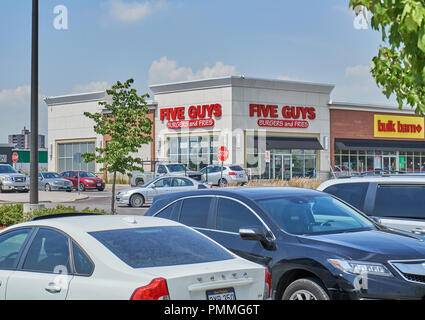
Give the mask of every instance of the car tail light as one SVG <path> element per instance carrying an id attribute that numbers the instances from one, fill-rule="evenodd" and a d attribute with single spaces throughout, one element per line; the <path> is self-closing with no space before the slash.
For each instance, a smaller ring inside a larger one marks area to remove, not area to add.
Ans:
<path id="1" fill-rule="evenodd" d="M 169 300 L 169 294 L 166 280 L 163 278 L 156 278 L 149 284 L 145 286 L 136 289 L 131 296 L 130 300 Z"/>
<path id="2" fill-rule="evenodd" d="M 268 299 L 271 298 L 272 282 L 272 278 L 271 274 L 268 269 L 267 267 L 265 270 L 265 278 L 264 295 L 264 299 Z"/>
<path id="3" fill-rule="evenodd" d="M 228 174 L 228 175 L 233 176 L 237 175 L 236 174 L 236 172 L 234 172 L 230 171 Z"/>

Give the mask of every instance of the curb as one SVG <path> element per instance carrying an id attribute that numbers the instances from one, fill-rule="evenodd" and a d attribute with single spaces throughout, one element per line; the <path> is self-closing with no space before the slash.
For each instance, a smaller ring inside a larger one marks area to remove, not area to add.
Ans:
<path id="1" fill-rule="evenodd" d="M 84 196 L 84 197 L 76 199 L 64 201 L 39 201 L 40 204 L 47 203 L 45 204 L 50 204 L 59 203 L 57 204 L 66 203 L 71 203 L 80 201 L 89 199 L 89 196 Z M 25 204 L 29 203 L 28 201 L 22 202 L 16 202 L 10 201 L 0 200 L 0 204 L 21 204 L 19 203 Z"/>

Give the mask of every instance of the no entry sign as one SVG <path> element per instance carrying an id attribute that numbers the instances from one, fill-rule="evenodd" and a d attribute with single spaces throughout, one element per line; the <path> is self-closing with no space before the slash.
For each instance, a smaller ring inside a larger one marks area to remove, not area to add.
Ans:
<path id="1" fill-rule="evenodd" d="M 229 150 L 225 147 L 223 146 L 218 149 L 218 155 L 217 153 L 218 159 L 218 160 L 222 162 L 226 161 L 229 157 Z"/>
<path id="2" fill-rule="evenodd" d="M 17 163 L 19 159 L 19 157 L 18 153 L 13 153 L 12 156 L 12 161 L 15 163 Z"/>

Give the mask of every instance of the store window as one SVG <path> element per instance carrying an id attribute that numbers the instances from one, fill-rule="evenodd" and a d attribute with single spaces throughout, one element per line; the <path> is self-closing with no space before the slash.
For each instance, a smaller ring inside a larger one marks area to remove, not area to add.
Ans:
<path id="1" fill-rule="evenodd" d="M 58 143 L 57 148 L 58 172 L 62 172 L 72 170 L 79 170 L 91 172 L 95 172 L 95 162 L 86 163 L 83 161 L 79 163 L 76 156 L 77 154 L 94 153 L 95 151 L 95 142 L 74 142 L 72 143 Z"/>
<path id="2" fill-rule="evenodd" d="M 167 153 L 169 161 L 181 163 L 187 165 L 188 169 L 198 171 L 217 160 L 217 153 L 219 145 L 219 135 L 203 135 L 199 136 L 193 135 L 189 136 L 169 137 L 167 139 Z"/>

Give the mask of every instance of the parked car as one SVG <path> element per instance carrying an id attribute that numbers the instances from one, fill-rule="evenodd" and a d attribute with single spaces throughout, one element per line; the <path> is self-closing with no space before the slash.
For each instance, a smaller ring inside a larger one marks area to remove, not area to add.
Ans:
<path id="1" fill-rule="evenodd" d="M 187 177 L 177 176 L 167 176 L 165 177 L 157 178 L 142 186 L 125 189 L 118 192 L 116 196 L 117 204 L 127 205 L 133 207 L 141 207 L 145 204 L 152 203 L 154 197 L 161 194 L 166 194 L 174 192 L 178 192 L 210 188 L 212 187 L 205 184 Z"/>
<path id="2" fill-rule="evenodd" d="M 410 233 L 394 231 L 378 224 L 364 214 L 333 196 L 319 191 L 296 188 L 238 188 L 216 189 L 158 196 L 146 215 L 174 220 L 193 227 L 242 257 L 267 266 L 271 269 L 273 294 L 274 299 L 306 300 L 313 299 L 423 299 L 425 295 L 425 244 L 421 238 Z"/>
<path id="3" fill-rule="evenodd" d="M 5 164 L 0 164 L 0 193 L 6 191 L 15 191 L 28 192 L 30 187 L 29 178 L 22 174 L 17 172 L 12 166 Z"/>
<path id="4" fill-rule="evenodd" d="M 121 300 L 162 300 L 169 299 L 178 300 L 235 299 L 250 300 L 267 298 L 269 293 L 270 277 L 264 267 L 238 257 L 195 230 L 171 221 L 149 217 L 86 215 L 58 215 L 38 218 L 32 221 L 10 227 L 0 232 L 0 299 L 13 300 L 87 300 L 91 299 L 104 300 L 108 299 Z"/>
<path id="5" fill-rule="evenodd" d="M 411 176 L 407 175 L 369 176 L 352 178 L 336 179 L 326 181 L 319 186 L 318 190 L 331 194 L 339 198 L 370 216 L 379 219 L 380 223 L 390 227 L 420 234 L 425 234 L 425 176 Z"/>
<path id="6" fill-rule="evenodd" d="M 67 171 L 60 174 L 63 178 L 68 180 L 72 182 L 75 189 L 80 189 L 78 190 L 84 191 L 88 189 L 96 189 L 99 191 L 103 191 L 105 188 L 105 183 L 103 179 L 99 178 L 94 174 L 89 172 L 81 171 Z"/>
<path id="7" fill-rule="evenodd" d="M 147 183 L 157 177 L 172 175 L 175 176 L 186 176 L 195 180 L 202 181 L 202 173 L 196 171 L 192 171 L 188 170 L 184 164 L 178 163 L 158 163 L 155 168 L 155 172 L 143 172 L 136 171 L 132 172 L 131 180 L 130 182 L 131 186 L 141 186 Z"/>
<path id="8" fill-rule="evenodd" d="M 58 190 L 64 190 L 68 192 L 72 191 L 74 187 L 72 182 L 69 180 L 62 178 L 58 173 L 54 172 L 39 172 L 38 177 L 39 181 L 38 184 L 39 190 L 51 191 Z"/>
<path id="9" fill-rule="evenodd" d="M 217 165 L 218 166 L 210 166 L 206 167 L 201 170 L 202 175 L 202 179 L 208 183 L 219 186 L 224 187 L 228 185 L 229 183 L 234 184 L 240 184 L 242 185 L 248 182 L 248 176 L 245 171 L 241 166 L 237 165 L 227 165 L 222 167 Z M 221 173 L 222 169 L 224 171 Z"/>

